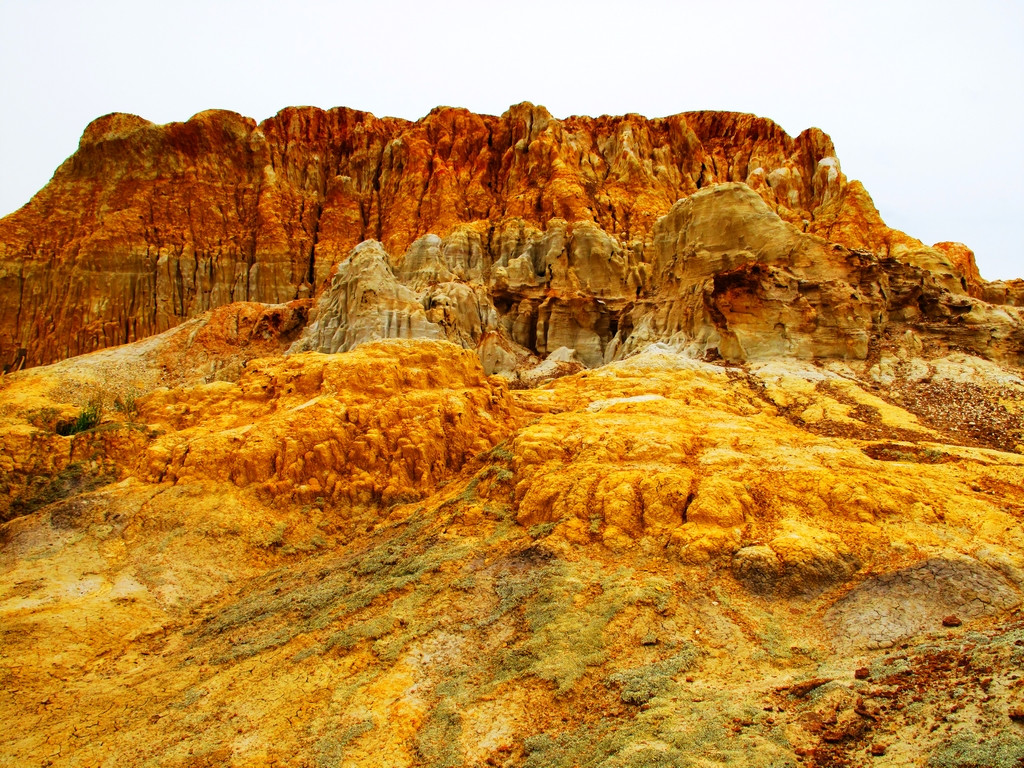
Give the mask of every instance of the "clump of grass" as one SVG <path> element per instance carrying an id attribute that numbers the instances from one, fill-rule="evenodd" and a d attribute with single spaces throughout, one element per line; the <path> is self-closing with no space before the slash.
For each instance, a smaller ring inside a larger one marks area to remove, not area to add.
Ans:
<path id="1" fill-rule="evenodd" d="M 499 444 L 486 453 L 484 456 L 496 462 L 510 462 L 514 460 L 514 455 L 508 448 L 505 442 Z"/>
<path id="2" fill-rule="evenodd" d="M 697 658 L 697 652 L 688 642 L 683 649 L 673 656 L 660 662 L 618 672 L 608 678 L 608 683 L 621 686 L 620 698 L 625 704 L 642 705 L 654 698 L 667 692 L 671 687 L 673 677 L 692 667 Z"/>
<path id="3" fill-rule="evenodd" d="M 130 390 L 122 394 L 118 394 L 114 399 L 113 406 L 115 411 L 129 417 L 133 417 L 138 414 L 137 405 L 137 394 L 134 390 Z"/>
<path id="4" fill-rule="evenodd" d="M 102 403 L 98 398 L 94 398 L 85 405 L 76 417 L 70 420 L 61 421 L 56 424 L 55 430 L 58 435 L 68 436 L 91 430 L 98 425 L 102 417 Z"/>

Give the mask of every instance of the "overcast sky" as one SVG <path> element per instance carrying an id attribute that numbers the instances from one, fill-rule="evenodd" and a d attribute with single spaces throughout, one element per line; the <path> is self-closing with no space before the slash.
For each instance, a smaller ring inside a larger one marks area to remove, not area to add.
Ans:
<path id="1" fill-rule="evenodd" d="M 232 109 L 260 120 L 289 105 L 342 106 L 415 119 L 439 104 L 498 114 L 524 99 L 547 107 L 555 116 L 639 113 L 652 117 L 699 109 L 738 110 L 771 117 L 793 135 L 814 124 L 832 135 L 845 174 L 863 181 L 887 222 L 925 241 L 960 240 L 974 248 L 983 276 L 992 279 L 1024 276 L 1019 230 L 1024 223 L 1024 150 L 1024 1 L 924 2 L 684 1 L 490 2 L 274 2 L 218 0 L 162 2 L 0 0 L 0 215 L 26 203 L 74 149 L 87 122 L 111 111 L 133 112 L 155 122 L 179 121 L 209 107 Z"/>

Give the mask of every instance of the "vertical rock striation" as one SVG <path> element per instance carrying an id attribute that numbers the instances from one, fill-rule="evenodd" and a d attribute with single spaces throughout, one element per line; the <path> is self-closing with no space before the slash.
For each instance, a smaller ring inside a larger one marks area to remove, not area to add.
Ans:
<path id="1" fill-rule="evenodd" d="M 543 108 L 525 102 L 496 117 L 442 106 L 415 123 L 347 109 L 288 108 L 260 124 L 232 112 L 210 110 L 181 123 L 156 125 L 132 115 L 110 114 L 88 125 L 77 151 L 25 207 L 0 221 L 0 365 L 11 367 L 44 363 L 156 334 L 214 307 L 241 300 L 276 303 L 315 296 L 340 264 L 362 262 L 349 254 L 359 243 L 375 240 L 405 302 L 422 305 L 423 318 L 394 306 L 374 310 L 396 334 L 436 336 L 476 346 L 500 328 L 501 361 L 546 354 L 561 346 L 574 347 L 587 365 L 609 359 L 608 344 L 623 345 L 629 335 L 620 323 L 645 322 L 626 305 L 665 294 L 657 275 L 676 201 L 723 183 L 743 183 L 790 234 L 810 234 L 875 259 L 889 259 L 933 275 L 952 291 L 977 297 L 1014 303 L 1015 289 L 985 288 L 968 266 L 885 226 L 860 183 L 845 181 L 829 136 L 813 127 L 793 139 L 771 120 L 740 113 L 694 112 L 654 120 L 635 115 L 555 119 Z M 383 334 L 362 320 L 363 334 L 334 323 L 330 341 L 313 347 L 342 348 Z M 740 253 L 758 233 L 744 233 L 741 222 L 725 226 L 727 248 Z M 673 324 L 692 334 L 702 319 Z M 860 355 L 864 344 L 859 338 L 848 353 Z M 705 284 L 685 288 L 707 294 Z"/>

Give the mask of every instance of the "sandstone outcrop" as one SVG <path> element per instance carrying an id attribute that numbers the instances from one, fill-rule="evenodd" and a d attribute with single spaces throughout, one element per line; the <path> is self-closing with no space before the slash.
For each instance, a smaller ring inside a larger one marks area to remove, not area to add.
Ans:
<path id="1" fill-rule="evenodd" d="M 811 356 L 865 356 L 869 339 L 907 316 L 906 305 L 919 304 L 922 319 L 944 325 L 972 312 L 965 293 L 979 301 L 1020 304 L 1016 286 L 982 282 L 969 254 L 928 247 L 885 226 L 862 185 L 845 180 L 828 136 L 813 128 L 792 139 L 770 120 L 737 113 L 698 112 L 651 120 L 637 116 L 554 119 L 544 108 L 522 103 L 498 118 L 442 107 L 416 123 L 344 109 L 289 108 L 262 123 L 225 111 L 202 112 L 188 121 L 160 126 L 131 115 L 107 115 L 88 126 L 78 149 L 28 205 L 0 222 L 0 363 L 7 369 L 44 363 L 157 334 L 212 308 L 238 301 L 282 303 L 369 281 L 380 291 L 381 307 L 328 306 L 309 348 L 340 350 L 369 337 L 445 338 L 480 351 L 490 370 L 511 371 L 566 345 L 589 367 L 617 358 L 637 342 L 671 339 L 736 359 L 781 351 Z M 950 343 L 1006 358 L 1006 340 L 1019 330 L 1019 315 L 979 309 L 980 321 L 964 316 Z M 785 261 L 787 242 L 807 258 L 764 272 L 758 264 Z M 749 310 L 773 315 L 768 327 L 742 327 Z M 724 184 L 724 190 L 680 210 L 677 202 Z M 665 258 L 688 262 L 666 286 Z M 898 284 L 884 295 L 863 296 L 865 288 L 888 281 Z M 700 220 L 693 232 L 681 227 L 688 214 Z"/>
<path id="2" fill-rule="evenodd" d="M 0 764 L 65 766 L 501 766 L 508 768 L 753 765 L 1017 766 L 1024 758 L 1020 711 L 1024 589 L 1024 321 L 1017 282 L 984 282 L 966 245 L 922 243 L 886 227 L 861 184 L 844 179 L 827 136 L 813 129 L 791 139 L 768 120 L 728 113 L 553 119 L 543 109 L 521 104 L 499 118 L 444 108 L 415 123 L 342 110 L 289 109 L 261 124 L 221 111 L 162 127 L 122 114 L 94 121 L 76 153 L 27 207 L 0 222 L 0 613 Z"/>
<path id="3" fill-rule="evenodd" d="M 391 340 L 364 344 L 346 354 L 283 353 L 296 331 L 267 336 L 244 329 L 288 326 L 304 303 L 254 311 L 255 305 L 217 310 L 152 339 L 5 376 L 0 387 L 5 524 L 0 525 L 0 611 L 5 632 L 0 668 L 4 753 L 13 763 L 213 765 L 576 765 L 596 753 L 607 766 L 693 763 L 694 756 L 730 755 L 746 764 L 870 765 L 872 744 L 906 745 L 907 754 L 949 763 L 948 723 L 960 736 L 958 753 L 980 765 L 1010 764 L 1024 756 L 1007 711 L 1016 699 L 1024 568 L 1020 519 L 1024 511 L 1024 379 L 994 363 L 961 353 L 924 360 L 907 339 L 894 349 L 887 387 L 876 387 L 874 362 L 781 360 L 743 365 L 702 362 L 664 346 L 530 389 L 510 390 L 503 378 L 486 376 L 477 354 L 444 340 Z M 959 431 L 951 415 L 987 402 L 1015 416 L 999 433 Z M 119 397 L 95 425 L 63 436 L 40 413 L 66 416 Z M 943 403 L 941 415 L 899 404 L 906 386 Z M 193 369 L 172 365 L 179 357 L 189 341 L 202 344 L 208 358 Z M 976 388 L 969 403 L 946 387 L 965 382 Z M 213 343 L 234 326 L 240 341 Z M 999 450 L 1014 435 L 1019 452 Z"/>
<path id="4" fill-rule="evenodd" d="M 594 367 L 628 356 L 655 342 L 669 343 L 695 356 L 712 355 L 735 361 L 773 357 L 867 359 L 872 343 L 913 329 L 930 344 L 968 349 L 990 358 L 1020 365 L 1024 351 L 1022 316 L 1016 307 L 996 307 L 969 295 L 959 271 L 941 250 L 918 249 L 906 260 L 848 249 L 787 225 L 748 185 L 730 182 L 700 190 L 677 203 L 655 223 L 649 244 L 627 248 L 591 223 L 574 224 L 552 218 L 543 232 L 520 224 L 492 263 L 475 231 L 463 227 L 447 239 L 429 235 L 412 244 L 403 262 L 391 256 L 374 240 L 360 245 L 341 263 L 318 302 L 314 321 L 293 348 L 338 353 L 367 340 L 386 338 L 442 338 L 478 350 L 487 370 L 516 378 L 528 363 L 561 347 L 573 350 L 584 365 Z"/>

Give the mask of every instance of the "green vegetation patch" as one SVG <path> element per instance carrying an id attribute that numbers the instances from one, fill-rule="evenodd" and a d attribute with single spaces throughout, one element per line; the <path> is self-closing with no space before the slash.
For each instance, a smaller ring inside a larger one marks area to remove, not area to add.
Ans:
<path id="1" fill-rule="evenodd" d="M 446 697 L 439 700 L 431 712 L 429 719 L 420 729 L 416 738 L 416 751 L 423 764 L 432 768 L 455 768 L 464 764 L 461 747 L 462 731 L 462 718 L 457 706 L 451 699 Z"/>
<path id="2" fill-rule="evenodd" d="M 671 689 L 674 676 L 691 668 L 697 659 L 697 650 L 688 642 L 681 651 L 669 658 L 658 662 L 618 672 L 609 677 L 608 682 L 619 687 L 621 700 L 626 704 L 641 705 L 656 697 L 664 694 Z"/>
<path id="3" fill-rule="evenodd" d="M 544 550 L 535 544 L 510 561 L 511 568 L 496 581 L 495 589 L 500 601 L 494 612 L 481 623 L 486 625 L 513 611 L 525 624 L 519 640 L 504 651 L 496 681 L 502 682 L 522 674 L 529 674 L 554 683 L 558 694 L 565 694 L 586 674 L 587 668 L 604 663 L 608 655 L 608 644 L 604 632 L 612 620 L 627 607 L 643 603 L 663 606 L 670 594 L 666 585 L 657 580 L 638 581 L 630 569 L 621 568 L 612 574 L 606 573 L 599 564 L 586 560 L 570 563 L 544 555 Z"/>
<path id="4" fill-rule="evenodd" d="M 928 768 L 1017 768 L 1024 763 L 1024 741 L 1015 733 L 1002 731 L 994 733 L 974 733 L 960 734 L 952 738 L 950 742 L 939 747 L 932 755 L 927 764 Z"/>
<path id="5" fill-rule="evenodd" d="M 80 433 L 92 429 L 98 425 L 102 417 L 102 405 L 100 400 L 94 398 L 72 419 L 56 422 L 55 429 L 57 435 L 68 436 Z"/>
<path id="6" fill-rule="evenodd" d="M 747 743 L 736 738 L 733 721 L 736 714 L 730 701 L 710 700 L 674 706 L 639 714 L 631 719 L 606 717 L 594 722 L 585 722 L 556 734 L 540 733 L 524 740 L 525 768 L 686 768 L 690 766 L 724 765 L 739 768 L 754 765 L 770 768 L 796 768 L 790 745 L 783 738 L 781 744 L 770 739 L 756 738 Z"/>
<path id="7" fill-rule="evenodd" d="M 509 449 L 506 442 L 502 442 L 491 449 L 484 454 L 484 458 L 494 462 L 510 462 L 514 461 L 515 456 Z"/>
<path id="8" fill-rule="evenodd" d="M 526 739 L 523 746 L 526 754 L 525 768 L 673 768 L 694 765 L 685 753 L 672 745 L 654 738 L 652 733 L 657 730 L 651 723 L 637 720 L 624 721 L 605 718 L 594 723 L 586 723 L 557 735 L 539 734 Z"/>
<path id="9" fill-rule="evenodd" d="M 351 648 L 363 640 L 378 641 L 399 625 L 405 629 L 374 648 L 388 659 L 394 659 L 407 644 L 433 627 L 418 620 L 419 612 L 443 586 L 429 578 L 446 563 L 463 557 L 470 551 L 470 543 L 431 536 L 426 529 L 429 520 L 421 517 L 404 524 L 401 531 L 360 551 L 329 560 L 311 558 L 299 573 L 282 568 L 266 575 L 260 588 L 206 619 L 197 634 L 201 641 L 234 634 L 244 634 L 244 639 L 230 640 L 230 648 L 213 658 L 216 663 L 232 662 L 283 645 L 297 636 L 340 624 L 348 624 L 329 636 L 323 646 L 315 646 L 319 652 Z M 379 599 L 394 594 L 390 605 L 381 606 L 376 616 L 361 622 L 356 615 Z"/>
<path id="10" fill-rule="evenodd" d="M 334 768 L 343 762 L 348 744 L 374 728 L 373 720 L 364 719 L 333 730 L 322 736 L 317 742 L 315 747 L 317 768 Z"/>

